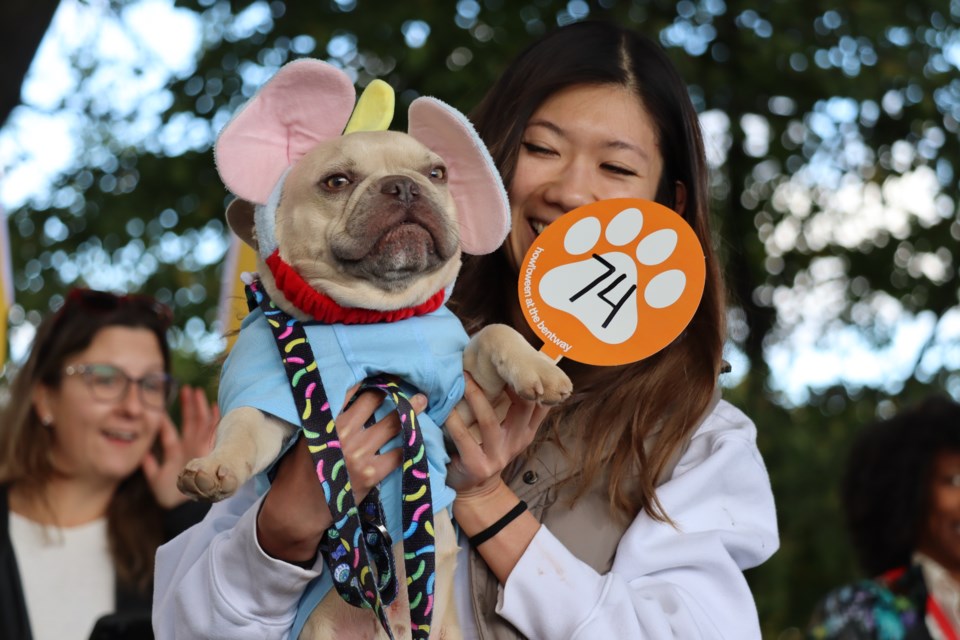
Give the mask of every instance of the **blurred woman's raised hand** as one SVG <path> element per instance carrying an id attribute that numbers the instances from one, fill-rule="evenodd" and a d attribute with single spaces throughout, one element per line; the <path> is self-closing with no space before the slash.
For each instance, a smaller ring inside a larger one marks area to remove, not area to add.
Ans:
<path id="1" fill-rule="evenodd" d="M 147 453 L 142 465 L 143 472 L 160 506 L 170 509 L 188 500 L 177 488 L 177 477 L 188 460 L 206 455 L 214 448 L 216 429 L 220 419 L 218 404 L 209 402 L 203 389 L 183 385 L 180 391 L 182 423 L 179 431 L 168 414 L 164 413 L 158 436 L 161 447 L 161 461 L 151 452 Z"/>

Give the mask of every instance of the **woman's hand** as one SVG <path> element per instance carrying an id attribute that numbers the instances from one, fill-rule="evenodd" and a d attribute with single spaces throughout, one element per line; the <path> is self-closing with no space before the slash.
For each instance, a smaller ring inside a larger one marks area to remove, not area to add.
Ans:
<path id="1" fill-rule="evenodd" d="M 550 408 L 521 398 L 508 389 L 510 405 L 502 422 L 479 386 L 467 374 L 466 400 L 476 417 L 481 443 L 476 440 L 457 411 L 452 412 L 446 423 L 446 427 L 458 450 L 448 467 L 447 483 L 458 491 L 453 507 L 453 516 L 466 536 L 474 536 L 491 526 L 518 504 L 518 498 L 500 477 L 504 468 L 531 444 Z M 501 583 L 505 584 L 510 574 L 541 525 L 529 512 L 524 512 L 477 548 L 487 565 Z"/>
<path id="2" fill-rule="evenodd" d="M 272 557 L 303 566 L 312 564 L 322 537 L 332 520 L 305 439 L 301 438 L 279 463 L 276 475 L 264 500 L 257 521 L 258 539 L 263 550 Z M 336 419 L 337 430 L 356 502 L 362 501 L 370 490 L 401 465 L 403 451 L 399 447 L 382 454 L 376 452 L 401 431 L 398 415 L 394 411 L 368 429 L 362 426 L 381 404 L 384 395 L 377 391 L 367 391 L 362 394 L 352 406 L 341 413 Z M 418 414 L 426 407 L 427 399 L 419 394 L 410 399 L 414 409 Z M 352 399 L 357 387 L 348 391 L 346 400 Z"/>
<path id="3" fill-rule="evenodd" d="M 466 381 L 465 399 L 476 417 L 482 445 L 470 434 L 469 427 L 455 410 L 446 421 L 445 427 L 456 445 L 458 453 L 453 455 L 448 468 L 447 483 L 456 490 L 458 502 L 490 494 L 502 483 L 501 474 L 505 467 L 531 444 L 539 427 L 549 411 L 549 407 L 519 397 L 508 387 L 506 391 L 511 402 L 502 423 L 482 390 L 469 375 L 465 373 Z"/>
<path id="4" fill-rule="evenodd" d="M 180 389 L 182 428 L 178 431 L 167 413 L 163 414 L 158 435 L 162 453 L 162 463 L 149 451 L 141 465 L 145 476 L 160 506 L 166 509 L 174 508 L 187 500 L 177 487 L 177 478 L 188 460 L 206 455 L 214 448 L 216 427 L 220 419 L 219 407 L 208 401 L 203 389 L 185 386 Z"/>

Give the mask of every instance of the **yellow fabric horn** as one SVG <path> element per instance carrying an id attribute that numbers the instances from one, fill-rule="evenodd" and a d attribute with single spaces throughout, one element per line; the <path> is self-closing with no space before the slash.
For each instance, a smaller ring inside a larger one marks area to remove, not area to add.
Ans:
<path id="1" fill-rule="evenodd" d="M 344 134 L 360 131 L 382 131 L 388 129 L 393 118 L 395 102 L 395 95 L 391 86 L 382 80 L 373 79 L 363 91 L 351 116 L 344 130 Z"/>

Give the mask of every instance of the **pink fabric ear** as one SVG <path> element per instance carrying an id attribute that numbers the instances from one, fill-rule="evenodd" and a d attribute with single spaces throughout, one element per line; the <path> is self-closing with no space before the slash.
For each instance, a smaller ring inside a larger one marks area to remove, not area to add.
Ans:
<path id="1" fill-rule="evenodd" d="M 318 144 L 340 136 L 353 110 L 356 96 L 353 83 L 343 71 L 321 60 L 301 59 L 285 64 L 234 116 L 221 131 L 214 148 L 215 160 L 221 179 L 232 193 L 251 202 L 264 204 L 285 169 Z"/>
<path id="2" fill-rule="evenodd" d="M 408 133 L 441 157 L 447 166 L 449 187 L 455 201 L 459 220 L 462 251 L 472 255 L 487 254 L 497 249 L 503 242 L 509 230 L 510 210 L 506 192 L 499 174 L 487 149 L 467 119 L 458 111 L 435 98 L 421 97 L 413 101 L 408 112 Z"/>

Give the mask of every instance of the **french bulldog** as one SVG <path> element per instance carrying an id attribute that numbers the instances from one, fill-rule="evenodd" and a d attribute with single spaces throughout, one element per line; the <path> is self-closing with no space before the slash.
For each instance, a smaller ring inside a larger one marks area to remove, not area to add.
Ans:
<path id="1" fill-rule="evenodd" d="M 285 65 L 225 127 L 214 146 L 219 174 L 236 197 L 226 211 L 230 229 L 257 252 L 260 282 L 274 304 L 307 327 L 333 413 L 338 414 L 347 389 L 370 373 L 393 373 L 427 395 L 429 404 L 421 420 L 430 467 L 436 537 L 436 581 L 430 637 L 460 638 L 451 592 L 458 544 L 447 510 L 454 493 L 442 485 L 447 460 L 440 426 L 455 406 L 469 423 L 474 420 L 463 396 L 463 370 L 469 371 L 491 401 L 502 406 L 507 385 L 521 397 L 549 405 L 561 402 L 573 391 L 570 380 L 551 359 L 532 348 L 518 332 L 504 325 L 490 325 L 469 338 L 444 304 L 456 280 L 463 253 L 486 254 L 500 246 L 509 228 L 509 208 L 502 183 L 485 148 L 463 115 L 433 98 L 417 98 L 410 106 L 408 132 L 368 129 L 342 133 L 355 105 L 353 83 L 342 71 L 317 60 L 299 60 Z M 298 432 L 299 424 L 276 348 L 265 343 L 266 322 L 254 312 L 245 321 L 222 373 L 220 402 L 224 411 L 213 452 L 188 463 L 177 481 L 181 491 L 196 499 L 221 500 L 271 465 Z M 349 606 L 331 589 L 324 594 L 300 633 L 300 638 L 387 638 L 371 610 Z M 411 637 L 407 595 L 403 588 L 387 611 L 394 637 Z M 412 308 L 421 310 L 401 321 L 349 324 L 354 312 L 401 313 Z M 384 481 L 380 489 L 384 505 L 399 485 Z M 395 558 L 402 559 L 402 542 L 394 543 Z M 403 586 L 403 561 L 395 562 Z"/>

